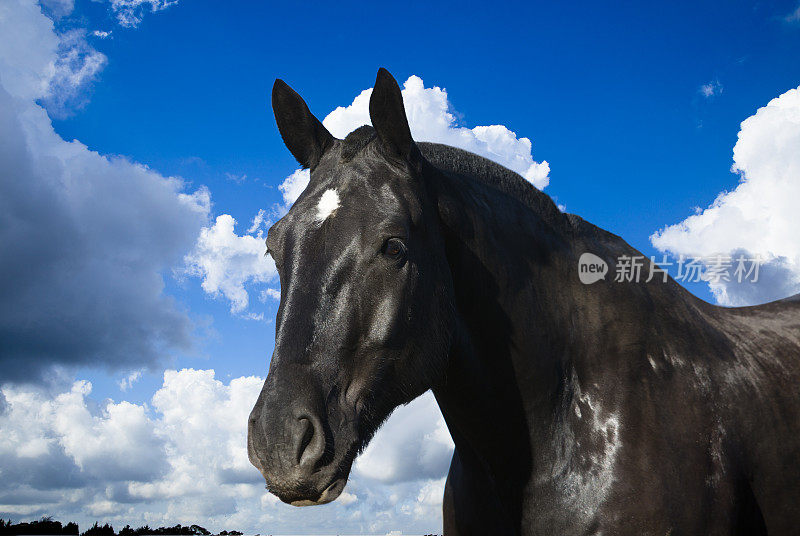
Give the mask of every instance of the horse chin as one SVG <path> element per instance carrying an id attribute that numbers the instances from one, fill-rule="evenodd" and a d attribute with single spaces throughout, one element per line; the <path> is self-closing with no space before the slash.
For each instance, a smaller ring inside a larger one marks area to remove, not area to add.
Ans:
<path id="1" fill-rule="evenodd" d="M 352 450 L 348 450 L 344 460 L 332 464 L 317 471 L 309 478 L 302 480 L 289 479 L 289 483 L 280 484 L 276 482 L 267 475 L 264 475 L 267 481 L 267 489 L 284 503 L 297 507 L 314 506 L 326 504 L 336 500 L 342 493 L 348 481 L 349 476 L 353 461 L 350 457 Z"/>
<path id="2" fill-rule="evenodd" d="M 283 502 L 297 507 L 312 506 L 320 505 L 330 503 L 340 496 L 344 489 L 347 482 L 347 476 L 343 477 L 337 477 L 330 482 L 321 492 L 312 492 L 308 489 L 298 492 L 293 490 L 279 489 L 273 486 L 267 486 L 270 492 Z"/>
<path id="3" fill-rule="evenodd" d="M 294 506 L 299 507 L 320 505 L 330 503 L 340 496 L 346 484 L 347 480 L 346 478 L 341 478 L 336 480 L 325 489 L 317 500 L 298 500 L 288 503 Z"/>

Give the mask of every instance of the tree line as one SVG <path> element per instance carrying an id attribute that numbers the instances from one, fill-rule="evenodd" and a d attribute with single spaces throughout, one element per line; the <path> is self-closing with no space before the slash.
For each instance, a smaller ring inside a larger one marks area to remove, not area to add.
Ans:
<path id="1" fill-rule="evenodd" d="M 111 524 L 106 523 L 101 525 L 97 522 L 84 532 L 80 533 L 78 523 L 70 522 L 64 525 L 59 521 L 54 520 L 50 517 L 44 517 L 37 521 L 14 523 L 10 520 L 0 519 L 0 536 L 32 536 L 37 535 L 62 536 L 210 536 L 211 532 L 199 525 L 183 526 L 179 524 L 169 527 L 152 528 L 147 525 L 139 527 L 135 529 L 128 525 L 116 532 Z M 242 536 L 242 532 L 222 530 L 218 536 Z"/>
<path id="2" fill-rule="evenodd" d="M 0 519 L 0 536 L 39 536 L 43 535 L 52 536 L 209 536 L 213 534 L 203 527 L 195 524 L 187 526 L 177 525 L 170 527 L 151 528 L 146 525 L 133 529 L 130 525 L 126 525 L 116 533 L 113 526 L 107 523 L 101 525 L 97 522 L 84 532 L 80 533 L 78 523 L 70 522 L 65 525 L 48 517 L 44 517 L 37 521 L 25 522 L 14 524 L 9 520 Z M 224 530 L 213 536 L 242 536 L 243 533 L 235 530 L 231 531 Z M 435 534 L 429 534 L 424 536 L 440 536 Z"/>

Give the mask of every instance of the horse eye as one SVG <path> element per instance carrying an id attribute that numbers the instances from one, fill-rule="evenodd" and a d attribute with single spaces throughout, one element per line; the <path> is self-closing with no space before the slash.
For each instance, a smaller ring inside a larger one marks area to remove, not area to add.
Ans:
<path id="1" fill-rule="evenodd" d="M 405 251 L 405 247 L 403 243 L 399 239 L 395 238 L 391 238 L 385 242 L 383 249 L 383 254 L 389 257 L 395 258 L 399 258 Z"/>

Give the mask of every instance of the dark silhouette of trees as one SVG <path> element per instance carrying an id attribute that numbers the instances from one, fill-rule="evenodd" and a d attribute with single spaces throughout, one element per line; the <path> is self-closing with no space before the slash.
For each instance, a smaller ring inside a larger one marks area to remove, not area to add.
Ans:
<path id="1" fill-rule="evenodd" d="M 160 527 L 147 534 L 161 536 L 171 536 L 175 535 L 186 536 L 207 536 L 211 534 L 208 530 L 198 525 L 184 526 L 179 524 L 172 527 Z"/>
<path id="2" fill-rule="evenodd" d="M 106 523 L 104 525 L 100 526 L 98 522 L 96 521 L 93 526 L 83 533 L 82 536 L 117 536 L 113 528 L 110 524 Z"/>
<path id="3" fill-rule="evenodd" d="M 78 524 L 70 522 L 63 526 L 61 522 L 54 520 L 48 516 L 35 521 L 13 524 L 10 519 L 7 521 L 0 519 L 0 535 L 40 535 L 44 534 L 51 535 L 66 535 L 75 536 L 79 535 Z"/>
<path id="4" fill-rule="evenodd" d="M 55 521 L 50 517 L 44 517 L 37 521 L 19 523 L 15 524 L 10 520 L 0 519 L 0 536 L 28 536 L 43 535 L 56 536 L 60 535 L 71 536 L 211 536 L 211 532 L 199 525 L 183 526 L 179 524 L 169 527 L 151 528 L 147 525 L 133 529 L 130 525 L 126 525 L 117 534 L 114 530 L 113 526 L 107 523 L 101 525 L 97 522 L 81 534 L 76 523 L 70 522 L 63 526 L 60 521 Z M 220 536 L 242 536 L 242 532 L 225 530 L 219 533 Z"/>
<path id="5" fill-rule="evenodd" d="M 118 536 L 136 536 L 136 531 L 126 524 L 123 528 L 119 531 Z"/>

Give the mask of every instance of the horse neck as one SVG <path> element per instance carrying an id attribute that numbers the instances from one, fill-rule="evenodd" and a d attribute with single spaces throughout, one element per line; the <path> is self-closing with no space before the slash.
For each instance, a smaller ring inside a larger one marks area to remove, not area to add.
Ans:
<path id="1" fill-rule="evenodd" d="M 619 304 L 618 289 L 606 282 L 599 283 L 594 294 L 597 303 L 588 304 L 577 274 L 579 255 L 587 250 L 607 260 L 632 249 L 620 239 L 607 240 L 611 235 L 601 231 L 601 239 L 579 237 L 565 215 L 558 213 L 556 219 L 542 217 L 521 201 L 477 180 L 454 176 L 443 177 L 439 203 L 456 300 L 456 329 L 445 379 L 433 389 L 463 462 L 485 466 L 514 502 L 536 470 L 537 460 L 546 460 L 551 453 L 536 451 L 551 443 L 553 424 L 565 420 L 578 380 L 576 370 L 586 370 L 578 362 L 583 354 L 603 352 L 604 348 L 590 347 L 603 340 L 604 321 L 618 314 L 608 304 Z M 637 312 L 652 308 L 653 294 L 632 288 L 626 302 L 625 323 L 633 327 L 626 342 L 636 347 L 646 337 L 644 329 L 634 327 L 644 315 Z"/>
<path id="2" fill-rule="evenodd" d="M 441 179 L 442 187 L 438 197 L 455 297 L 456 327 L 444 381 L 433 390 L 455 442 L 462 464 L 477 463 L 487 468 L 497 481 L 502 479 L 504 491 L 513 494 L 515 480 L 521 486 L 532 468 L 533 452 L 531 447 L 537 435 L 536 423 L 549 417 L 557 408 L 564 372 L 562 340 L 556 327 L 569 317 L 570 304 L 559 292 L 564 289 L 563 272 L 571 263 L 572 253 L 567 240 L 558 229 L 541 218 L 519 200 L 478 181 L 458 176 L 448 176 Z"/>

